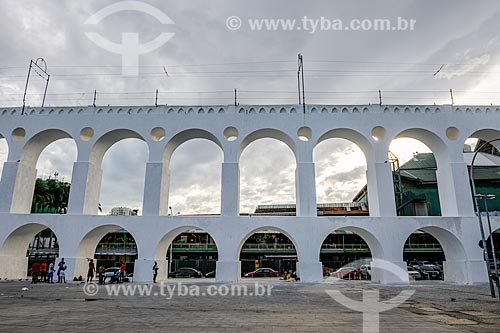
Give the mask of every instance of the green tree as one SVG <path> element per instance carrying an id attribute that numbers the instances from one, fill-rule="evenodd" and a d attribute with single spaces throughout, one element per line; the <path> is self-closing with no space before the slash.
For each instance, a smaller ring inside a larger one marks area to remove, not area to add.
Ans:
<path id="1" fill-rule="evenodd" d="M 36 180 L 31 213 L 44 213 L 65 214 L 67 211 L 70 187 L 70 183 L 65 182 L 61 182 L 56 179 L 49 179 L 45 180 L 38 178 Z"/>

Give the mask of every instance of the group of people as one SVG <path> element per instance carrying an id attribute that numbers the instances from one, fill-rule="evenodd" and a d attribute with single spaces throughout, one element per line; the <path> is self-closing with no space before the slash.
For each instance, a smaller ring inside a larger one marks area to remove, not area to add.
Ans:
<path id="1" fill-rule="evenodd" d="M 57 271 L 53 260 L 47 265 L 47 261 L 38 262 L 40 261 L 35 261 L 32 266 L 32 281 L 31 283 L 35 284 L 39 282 L 50 283 L 54 283 L 54 274 L 58 275 L 57 276 L 57 283 L 66 283 L 65 277 L 65 273 L 67 266 L 63 257 L 57 266 Z"/>
<path id="2" fill-rule="evenodd" d="M 96 271 L 95 265 L 93 259 L 89 258 L 87 278 L 86 283 L 92 282 L 95 272 L 99 279 L 99 284 L 104 284 L 106 276 L 104 275 L 106 268 L 101 265 Z M 125 265 L 122 261 L 119 268 L 110 278 L 110 283 L 119 282 L 125 282 Z"/>
<path id="3" fill-rule="evenodd" d="M 64 258 L 63 257 L 55 267 L 54 260 L 47 264 L 47 261 L 35 261 L 32 266 L 32 283 L 34 284 L 39 282 L 50 283 L 54 283 L 54 275 L 57 275 L 57 283 L 66 283 L 66 275 L 65 273 L 67 266 Z M 89 263 L 88 264 L 87 283 L 92 282 L 95 273 L 99 279 L 99 284 L 104 284 L 106 276 L 105 273 L 106 268 L 101 265 L 96 271 L 96 268 L 93 259 L 88 258 Z M 121 262 L 118 270 L 111 276 L 111 283 L 116 282 L 125 282 L 126 277 L 125 274 L 125 264 Z M 82 281 L 81 275 L 80 278 L 75 280 Z M 158 269 L 156 267 L 156 275 Z"/>

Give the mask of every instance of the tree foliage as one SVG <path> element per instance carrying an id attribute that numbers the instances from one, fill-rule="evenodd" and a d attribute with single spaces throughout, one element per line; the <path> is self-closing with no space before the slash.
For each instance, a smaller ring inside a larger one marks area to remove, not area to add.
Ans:
<path id="1" fill-rule="evenodd" d="M 61 182 L 56 179 L 48 179 L 44 180 L 39 178 L 36 180 L 31 213 L 42 213 L 65 214 L 67 211 L 70 187 L 70 183 L 66 182 Z"/>

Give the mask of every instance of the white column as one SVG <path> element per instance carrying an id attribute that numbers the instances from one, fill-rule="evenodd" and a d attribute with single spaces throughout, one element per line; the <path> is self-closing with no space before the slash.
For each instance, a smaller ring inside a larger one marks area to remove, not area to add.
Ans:
<path id="1" fill-rule="evenodd" d="M 444 278 L 445 282 L 455 283 L 463 285 L 465 284 L 484 283 L 488 282 L 488 277 L 486 271 L 485 264 L 484 260 L 447 260 L 443 262 Z"/>
<path id="2" fill-rule="evenodd" d="M 239 199 L 240 195 L 239 178 L 239 163 L 235 162 L 222 162 L 221 187 L 221 215 L 226 216 L 239 216 Z"/>
<path id="3" fill-rule="evenodd" d="M 396 216 L 395 198 L 392 171 L 388 160 L 387 151 L 379 151 L 371 157 L 367 157 L 367 182 L 368 200 L 370 216 L 380 217 L 381 216 Z"/>
<path id="4" fill-rule="evenodd" d="M 142 215 L 156 216 L 160 215 L 160 211 L 167 212 L 168 215 L 168 197 L 163 199 L 162 195 L 168 194 L 168 184 L 165 192 L 164 184 L 169 181 L 169 171 L 166 167 L 166 179 L 163 179 L 164 167 L 163 162 L 148 162 L 146 165 L 146 169 L 143 202 L 143 210 Z"/>
<path id="5" fill-rule="evenodd" d="M 11 162 L 7 161 L 9 162 L 5 162 L 3 166 L 2 179 L 0 183 L 0 212 L 10 212 L 12 206 L 17 175 L 19 164 L 19 162 Z"/>
<path id="6" fill-rule="evenodd" d="M 28 257 L 23 252 L 18 255 L 0 255 L 0 280 L 5 278 L 10 279 L 23 279 L 27 278 L 28 261 Z"/>
<path id="7" fill-rule="evenodd" d="M 439 163 L 436 175 L 438 183 L 438 187 L 440 202 L 442 216 L 462 216 L 460 217 L 475 216 L 474 212 L 467 165 L 463 161 L 456 160 L 446 163 Z"/>
<path id="8" fill-rule="evenodd" d="M 318 261 L 307 261 L 299 260 L 297 263 L 297 273 L 300 278 L 300 282 L 315 283 L 319 283 L 323 281 L 323 274 L 322 263 Z"/>
<path id="9" fill-rule="evenodd" d="M 68 214 L 78 215 L 83 214 L 95 215 L 98 209 L 100 192 L 102 177 L 102 170 L 91 162 L 83 161 L 76 161 L 73 166 L 72 179 L 68 207 Z"/>
<path id="10" fill-rule="evenodd" d="M 316 190 L 315 177 L 315 166 L 313 162 L 298 162 L 295 173 L 296 179 L 295 185 L 296 189 L 296 216 L 317 216 Z"/>
<path id="11" fill-rule="evenodd" d="M 236 282 L 240 279 L 241 275 L 241 262 L 236 260 L 225 260 L 220 258 L 216 263 L 216 282 L 222 282 L 227 283 Z"/>
<path id="12" fill-rule="evenodd" d="M 372 235 L 375 239 L 369 242 L 371 253 L 372 251 L 371 272 L 371 281 L 382 284 L 400 284 L 405 285 L 409 284 L 409 278 L 407 268 L 407 263 L 403 261 L 403 245 L 406 241 L 406 238 L 403 233 L 396 228 L 392 227 L 383 226 L 375 231 L 378 233 Z"/>
<path id="13" fill-rule="evenodd" d="M 34 190 L 37 171 L 34 165 L 26 163 L 18 163 L 17 174 L 15 179 L 15 184 L 12 195 L 12 203 L 10 211 L 12 213 L 21 213 L 28 214 L 31 212 L 31 208 L 33 197 Z M 9 163 L 15 163 L 14 161 Z"/>
<path id="14" fill-rule="evenodd" d="M 158 269 L 157 282 L 163 281 L 167 280 L 168 267 L 169 263 L 168 260 L 141 259 L 136 259 L 134 265 L 134 269 L 133 282 L 153 282 L 153 275 L 154 271 L 153 270 L 154 262 L 156 261 L 158 265 Z"/>

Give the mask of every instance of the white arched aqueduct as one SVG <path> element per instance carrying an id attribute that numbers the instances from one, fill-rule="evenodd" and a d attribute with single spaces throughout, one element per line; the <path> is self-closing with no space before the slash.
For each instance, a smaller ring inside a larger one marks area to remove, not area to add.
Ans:
<path id="1" fill-rule="evenodd" d="M 5 138 L 8 145 L 8 160 L 4 163 L 0 186 L 0 277 L 15 278 L 25 277 L 27 264 L 26 249 L 33 236 L 45 228 L 50 228 L 58 238 L 59 257 L 64 257 L 68 264 L 68 276 L 86 274 L 86 257 L 92 257 L 98 242 L 105 234 L 122 228 L 131 233 L 137 244 L 138 254 L 134 274 L 135 281 L 150 281 L 153 261 L 160 262 L 160 276 L 165 276 L 167 246 L 178 234 L 194 228 L 205 230 L 214 240 L 218 248 L 217 281 L 237 281 L 240 276 L 239 251 L 247 237 L 258 230 L 275 229 L 287 235 L 297 248 L 298 270 L 303 282 L 322 282 L 322 268 L 319 258 L 321 244 L 330 233 L 340 229 L 355 232 L 368 243 L 373 257 L 373 279 L 382 283 L 398 282 L 391 273 L 379 269 L 385 260 L 406 269 L 403 259 L 403 248 L 408 235 L 417 230 L 423 230 L 434 236 L 441 244 L 445 253 L 445 278 L 449 281 L 464 284 L 486 281 L 487 277 L 481 250 L 477 245 L 480 237 L 473 209 L 466 164 L 463 157 L 463 144 L 468 137 L 488 139 L 500 137 L 500 107 L 472 106 L 386 106 L 372 105 L 342 106 L 308 105 L 304 114 L 301 106 L 293 105 L 272 106 L 92 107 L 36 108 L 26 110 L 22 116 L 20 108 L 0 109 L 0 138 Z M 296 165 L 295 177 L 297 216 L 239 216 L 239 158 L 249 143 L 262 138 L 274 138 L 286 144 L 294 154 Z M 366 157 L 370 217 L 320 217 L 316 215 L 315 168 L 313 160 L 313 150 L 317 144 L 331 138 L 344 138 L 358 145 Z M 198 138 L 208 139 L 219 146 L 224 155 L 221 170 L 221 216 L 168 216 L 170 159 L 176 148 L 186 141 Z M 392 140 L 401 137 L 417 138 L 433 150 L 438 166 L 437 177 L 442 216 L 398 217 L 396 213 L 391 171 L 387 153 Z M 115 142 L 133 137 L 147 143 L 149 156 L 146 168 L 142 216 L 97 216 L 102 174 L 101 165 L 104 154 Z M 30 214 L 38 157 L 46 146 L 62 138 L 74 139 L 78 160 L 74 161 L 68 215 Z M 500 228 L 500 218 L 492 220 L 495 229 Z"/>

